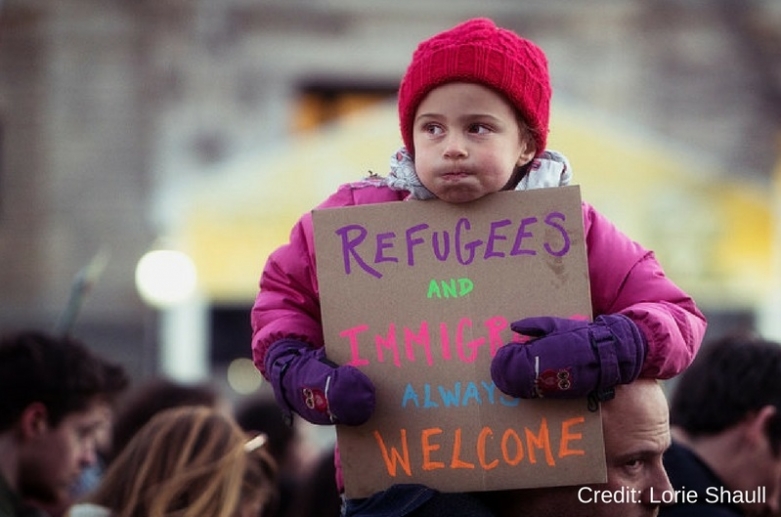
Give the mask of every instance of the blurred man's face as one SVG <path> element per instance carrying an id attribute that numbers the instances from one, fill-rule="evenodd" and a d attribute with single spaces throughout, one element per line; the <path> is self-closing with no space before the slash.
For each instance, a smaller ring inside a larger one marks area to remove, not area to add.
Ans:
<path id="1" fill-rule="evenodd" d="M 96 461 L 96 448 L 97 438 L 102 426 L 106 425 L 105 404 L 96 402 L 85 410 L 66 415 L 55 428 L 43 422 L 40 431 L 26 441 L 20 456 L 20 468 L 19 491 L 24 498 L 31 499 L 44 503 L 55 504 L 67 501 L 71 487 L 82 471 Z"/>

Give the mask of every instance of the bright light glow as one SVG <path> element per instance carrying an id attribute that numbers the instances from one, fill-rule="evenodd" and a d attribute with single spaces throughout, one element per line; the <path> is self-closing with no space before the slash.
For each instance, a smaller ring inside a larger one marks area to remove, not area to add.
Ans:
<path id="1" fill-rule="evenodd" d="M 227 371 L 227 380 L 232 389 L 238 393 L 244 395 L 251 394 L 260 388 L 263 378 L 251 360 L 246 358 L 239 358 L 232 361 L 229 365 Z"/>
<path id="2" fill-rule="evenodd" d="M 171 250 L 155 250 L 147 253 L 140 259 L 136 267 L 135 276 L 136 287 L 143 300 L 154 307 L 162 309 L 176 305 L 188 299 L 195 291 L 197 279 L 196 268 L 191 258 L 182 252 Z"/>

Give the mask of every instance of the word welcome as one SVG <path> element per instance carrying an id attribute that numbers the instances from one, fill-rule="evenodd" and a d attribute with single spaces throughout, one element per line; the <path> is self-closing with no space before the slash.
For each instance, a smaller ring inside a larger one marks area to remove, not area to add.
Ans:
<path id="1" fill-rule="evenodd" d="M 340 332 L 339 336 L 348 340 L 350 349 L 350 359 L 347 364 L 355 366 L 365 366 L 373 362 L 385 364 L 387 355 L 394 366 L 402 367 L 402 359 L 413 364 L 421 358 L 429 366 L 433 366 L 435 357 L 445 361 L 456 360 L 466 363 L 472 363 L 477 360 L 479 352 L 483 348 L 492 358 L 504 343 L 502 332 L 509 327 L 508 320 L 502 316 L 493 316 L 487 318 L 476 326 L 470 317 L 462 317 L 456 323 L 453 331 L 446 321 L 435 325 L 423 320 L 417 328 L 399 327 L 392 321 L 382 333 L 371 331 L 368 324 L 361 324 Z M 468 340 L 468 336 L 478 336 Z M 432 343 L 440 345 L 434 347 Z"/>
<path id="2" fill-rule="evenodd" d="M 535 256 L 541 251 L 555 257 L 561 257 L 567 254 L 571 246 L 570 236 L 563 224 L 567 217 L 559 212 L 550 212 L 541 220 L 535 216 L 523 218 L 519 221 L 504 219 L 488 222 L 486 227 L 474 228 L 468 218 L 459 218 L 452 230 L 432 230 L 428 223 L 421 223 L 408 227 L 400 238 L 395 231 L 382 231 L 371 235 L 367 228 L 359 224 L 349 224 L 335 230 L 335 234 L 340 237 L 344 271 L 348 275 L 352 273 L 354 265 L 361 271 L 379 279 L 384 276 L 378 268 L 382 263 L 399 263 L 403 258 L 408 266 L 413 267 L 419 262 L 421 252 L 441 262 L 456 260 L 460 265 L 468 265 L 479 259 L 485 260 L 521 256 Z M 543 239 L 538 238 L 539 233 L 546 235 Z M 556 230 L 552 235 L 547 229 Z M 541 232 L 539 225 L 541 221 L 543 226 Z"/>
<path id="3" fill-rule="evenodd" d="M 586 454 L 585 450 L 576 448 L 583 435 L 575 428 L 585 421 L 584 417 L 578 416 L 562 421 L 557 430 L 558 448 L 552 441 L 547 418 L 542 418 L 537 430 L 526 427 L 521 429 L 507 428 L 497 433 L 489 426 L 483 426 L 475 436 L 469 436 L 460 427 L 446 433 L 440 426 L 420 430 L 418 457 L 412 458 L 407 429 L 400 429 L 398 446 L 391 446 L 379 431 L 375 430 L 373 434 L 377 442 L 382 460 L 390 477 L 395 478 L 403 474 L 411 478 L 414 470 L 431 471 L 445 469 L 481 469 L 488 472 L 501 464 L 515 467 L 524 462 L 533 465 L 538 463 L 538 452 L 547 467 L 556 467 L 557 461 L 572 456 L 582 456 Z"/>

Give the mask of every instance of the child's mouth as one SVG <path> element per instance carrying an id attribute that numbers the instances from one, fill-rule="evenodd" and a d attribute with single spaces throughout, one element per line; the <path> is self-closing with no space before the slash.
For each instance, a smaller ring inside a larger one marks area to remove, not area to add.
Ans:
<path id="1" fill-rule="evenodd" d="M 464 178 L 469 176 L 471 175 L 467 172 L 463 171 L 451 171 L 453 172 L 448 172 L 444 174 L 443 173 L 443 178 L 446 179 L 459 179 Z"/>

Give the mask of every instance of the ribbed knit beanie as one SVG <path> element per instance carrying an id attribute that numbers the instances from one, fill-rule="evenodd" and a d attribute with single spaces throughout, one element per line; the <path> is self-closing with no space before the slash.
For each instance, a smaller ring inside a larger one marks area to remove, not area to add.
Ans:
<path id="1" fill-rule="evenodd" d="M 413 123 L 418 106 L 429 92 L 436 87 L 453 81 L 479 83 L 488 86 L 504 94 L 533 131 L 538 156 L 545 150 L 548 131 L 551 90 L 546 56 L 538 46 L 509 30 L 497 27 L 493 21 L 483 18 L 477 18 L 462 23 L 421 42 L 413 54 L 411 62 L 401 82 L 398 94 L 398 105 L 402 138 L 407 149 L 414 157 Z"/>

